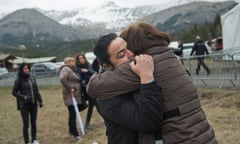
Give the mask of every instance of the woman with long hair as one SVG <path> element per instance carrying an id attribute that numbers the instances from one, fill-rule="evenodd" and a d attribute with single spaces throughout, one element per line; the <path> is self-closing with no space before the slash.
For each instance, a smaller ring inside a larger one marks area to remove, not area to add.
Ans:
<path id="1" fill-rule="evenodd" d="M 30 117 L 31 125 L 31 133 L 32 139 L 31 143 L 34 144 L 40 144 L 37 140 L 37 120 L 38 104 L 41 108 L 43 105 L 42 98 L 39 92 L 37 83 L 35 78 L 31 75 L 30 74 L 30 66 L 24 63 L 20 65 L 18 73 L 17 78 L 15 81 L 13 88 L 12 93 L 17 99 L 17 104 L 18 110 L 20 110 L 23 123 L 23 135 L 25 144 L 29 144 L 29 136 L 28 132 L 29 124 L 29 119 Z"/>
<path id="2" fill-rule="evenodd" d="M 97 107 L 97 104 L 96 99 L 93 98 L 87 94 L 86 89 L 88 82 L 90 78 L 94 72 L 85 55 L 83 54 L 77 54 L 75 58 L 76 59 L 76 63 L 77 71 L 81 78 L 80 83 L 81 83 L 82 91 L 82 98 L 86 101 L 88 101 L 88 110 L 86 119 L 85 128 L 91 130 L 92 128 L 90 124 L 91 119 L 93 111 L 94 105 Z"/>

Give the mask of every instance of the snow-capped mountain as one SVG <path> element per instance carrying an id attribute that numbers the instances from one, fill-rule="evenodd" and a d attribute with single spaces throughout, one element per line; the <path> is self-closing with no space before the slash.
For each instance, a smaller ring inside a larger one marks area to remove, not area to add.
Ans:
<path id="1" fill-rule="evenodd" d="M 231 1 L 229 0 L 171 0 L 167 2 L 162 2 L 161 1 L 159 5 L 149 5 L 139 6 L 131 8 L 120 6 L 119 6 L 113 2 L 115 1 L 109 1 L 103 4 L 94 7 L 88 6 L 90 7 L 79 7 L 78 9 L 59 11 L 55 10 L 51 10 L 49 11 L 37 8 L 36 9 L 45 15 L 55 20 L 61 24 L 68 25 L 78 28 L 78 27 L 85 26 L 93 27 L 97 25 L 101 25 L 101 26 L 111 30 L 115 29 L 116 30 L 120 30 L 135 21 L 144 17 L 168 8 L 193 2 L 200 1 L 220 2 L 223 1 Z M 0 14 L 0 18 L 4 16 L 6 14 Z"/>
<path id="2" fill-rule="evenodd" d="M 24 40 L 28 42 L 59 41 L 74 41 L 79 40 L 94 39 L 106 33 L 120 31 L 131 23 L 139 19 L 140 19 L 153 25 L 170 33 L 175 32 L 180 32 L 190 28 L 194 25 L 199 25 L 207 21 L 211 22 L 217 14 L 221 14 L 229 10 L 237 4 L 232 1 L 216 3 L 206 2 L 196 2 L 190 1 L 193 3 L 184 4 L 187 0 L 179 0 L 178 2 L 158 5 L 140 6 L 132 8 L 121 7 L 112 2 L 107 3 L 94 8 L 88 7 L 84 7 L 69 11 L 47 11 L 35 8 L 33 9 L 20 9 L 8 14 L 0 19 L 0 44 L 9 45 L 13 45 L 23 41 Z M 178 6 L 179 2 L 183 5 Z M 176 5 L 174 8 L 172 5 Z M 171 8 L 166 9 L 167 7 Z"/>
<path id="3" fill-rule="evenodd" d="M 94 7 L 83 7 L 69 11 L 56 11 L 54 10 L 50 11 L 38 10 L 40 11 L 46 15 L 57 21 L 62 24 L 70 25 L 74 27 L 85 26 L 92 26 L 98 24 L 104 25 L 106 29 L 113 29 L 120 30 L 135 21 L 144 17 L 168 8 L 185 4 L 198 1 L 202 1 L 200 0 L 173 0 L 157 5 L 152 5 L 138 6 L 133 8 L 123 7 L 119 6 L 112 1 L 109 1 L 101 5 Z M 231 1 L 229 0 L 204 0 L 207 1 L 214 2 L 227 1 Z"/>
<path id="4" fill-rule="evenodd" d="M 121 7 L 117 5 L 114 2 L 110 1 L 108 2 L 103 4 L 98 6 L 99 7 L 84 7 L 70 11 L 54 11 L 56 10 L 48 11 L 37 9 L 41 12 L 62 24 L 70 25 L 74 27 L 81 26 L 85 26 L 98 24 L 100 23 L 105 25 L 107 29 L 120 29 L 142 17 L 151 14 L 160 10 L 164 8 L 157 6 L 145 6 L 137 7 L 133 8 Z"/>

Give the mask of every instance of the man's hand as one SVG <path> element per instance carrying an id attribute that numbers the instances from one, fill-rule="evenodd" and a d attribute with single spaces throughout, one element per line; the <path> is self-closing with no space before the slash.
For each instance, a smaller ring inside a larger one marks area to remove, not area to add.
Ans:
<path id="1" fill-rule="evenodd" d="M 143 54 L 135 57 L 135 63 L 134 61 L 130 63 L 130 66 L 133 72 L 137 74 L 140 78 L 142 84 L 150 83 L 150 82 L 154 80 L 153 76 L 154 68 L 153 60 L 151 56 L 149 55 Z"/>

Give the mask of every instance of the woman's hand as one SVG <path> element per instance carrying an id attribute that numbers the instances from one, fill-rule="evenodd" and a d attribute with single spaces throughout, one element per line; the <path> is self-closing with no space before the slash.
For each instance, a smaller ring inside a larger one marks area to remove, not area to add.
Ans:
<path id="1" fill-rule="evenodd" d="M 88 69 L 84 68 L 81 68 L 81 72 L 86 73 L 88 72 Z"/>
<path id="2" fill-rule="evenodd" d="M 75 88 L 71 88 L 71 92 L 70 90 L 71 96 L 74 96 L 75 92 Z"/>
<path id="3" fill-rule="evenodd" d="M 135 57 L 135 61 L 131 62 L 130 65 L 131 68 L 133 72 L 137 74 L 140 78 L 141 83 L 144 84 L 152 82 L 154 79 L 153 74 L 154 70 L 154 66 L 152 57 L 151 56 L 146 54 L 143 54 Z"/>
<path id="4" fill-rule="evenodd" d="M 43 103 L 39 103 L 39 106 L 40 108 L 43 107 Z"/>

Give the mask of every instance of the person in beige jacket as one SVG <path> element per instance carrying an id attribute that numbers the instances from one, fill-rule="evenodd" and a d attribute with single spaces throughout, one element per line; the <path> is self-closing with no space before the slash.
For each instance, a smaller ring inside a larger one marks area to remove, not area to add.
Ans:
<path id="1" fill-rule="evenodd" d="M 191 79 L 188 75 L 184 67 L 176 57 L 169 47 L 170 38 L 167 33 L 162 32 L 150 24 L 140 22 L 132 25 L 120 34 L 126 40 L 128 49 L 137 55 L 142 54 L 149 54 L 153 57 L 154 65 L 154 77 L 161 88 L 159 91 L 163 96 L 163 122 L 162 126 L 157 133 L 161 133 L 163 141 L 163 144 L 215 144 L 217 143 L 213 129 L 209 123 L 201 106 L 196 87 L 194 85 Z M 120 66 L 119 68 L 112 71 L 108 71 L 101 74 L 97 74 L 93 75 L 88 84 L 87 91 L 89 94 L 97 99 L 107 99 L 129 92 L 139 90 L 139 79 L 131 70 L 128 63 L 127 63 Z M 153 138 L 156 133 L 157 132 L 153 132 Z M 154 142 L 145 144 L 154 144 Z"/>
<path id="2" fill-rule="evenodd" d="M 69 133 L 74 136 L 75 140 L 79 141 L 81 138 L 79 135 L 76 124 L 76 115 L 73 104 L 71 96 L 71 91 L 74 91 L 75 96 L 74 94 L 76 100 L 79 106 L 81 103 L 81 91 L 80 78 L 77 73 L 76 75 L 75 68 L 75 62 L 73 57 L 66 57 L 64 60 L 64 65 L 60 67 L 60 81 L 62 85 L 62 90 L 63 98 L 65 106 L 67 106 L 69 114 L 68 124 L 69 128 Z"/>

